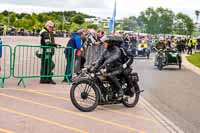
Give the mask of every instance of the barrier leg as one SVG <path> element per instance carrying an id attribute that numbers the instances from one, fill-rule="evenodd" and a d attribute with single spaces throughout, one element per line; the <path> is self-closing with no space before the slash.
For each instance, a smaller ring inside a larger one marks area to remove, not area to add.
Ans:
<path id="1" fill-rule="evenodd" d="M 4 88 L 5 80 L 6 79 L 2 78 L 2 88 Z"/>
<path id="2" fill-rule="evenodd" d="M 25 79 L 21 78 L 18 83 L 17 85 L 19 86 L 22 82 L 24 89 L 26 87 L 25 84 L 24 80 Z"/>

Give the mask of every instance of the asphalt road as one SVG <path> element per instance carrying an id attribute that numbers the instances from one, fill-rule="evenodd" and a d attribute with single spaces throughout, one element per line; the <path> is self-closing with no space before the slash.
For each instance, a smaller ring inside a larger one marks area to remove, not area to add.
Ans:
<path id="1" fill-rule="evenodd" d="M 135 71 L 139 72 L 140 80 L 140 84 L 145 91 L 143 94 L 144 98 L 149 102 L 163 114 L 166 116 L 185 132 L 188 133 L 196 133 L 200 131 L 200 88 L 199 83 L 200 85 L 200 76 L 187 69 L 183 67 L 183 70 L 178 70 L 178 66 L 168 66 L 163 69 L 165 70 L 160 71 L 153 66 L 153 59 L 148 60 L 140 58 L 139 59 L 135 59 L 134 66 Z"/>
<path id="2" fill-rule="evenodd" d="M 0 132 L 7 133 L 66 133 L 79 132 L 84 133 L 88 132 L 93 133 L 127 133 L 131 132 L 138 133 L 168 133 L 169 131 L 147 111 L 144 101 L 141 99 L 135 108 L 127 108 L 122 105 L 118 105 L 100 106 L 94 111 L 89 113 L 85 113 L 81 112 L 74 107 L 71 102 L 69 94 L 70 90 L 70 86 L 65 83 L 62 83 L 63 78 L 53 78 L 57 84 L 55 85 L 41 85 L 38 78 L 34 79 L 25 79 L 26 89 L 21 86 L 17 86 L 18 79 L 12 77 L 5 81 L 5 88 L 1 89 L 0 87 Z M 34 45 L 39 43 L 39 38 L 35 37 L 8 37 L 3 37 L 3 43 L 9 44 L 13 47 L 17 44 L 30 44 Z M 64 46 L 66 42 L 66 38 L 56 38 L 58 42 Z M 5 63 L 9 63 L 9 61 Z"/>
<path id="3" fill-rule="evenodd" d="M 67 88 L 65 84 L 61 84 L 61 79 L 56 79 L 57 86 L 39 85 L 39 79 L 29 79 L 25 81 L 27 86 L 27 91 L 23 91 L 23 89 L 15 90 L 17 88 L 22 88 L 16 86 L 18 80 L 13 78 L 6 80 L 5 89 L 0 89 L 0 133 L 2 128 L 9 129 L 18 132 L 79 132 L 81 128 L 81 132 L 116 132 L 123 133 L 135 131 L 140 132 L 144 131 L 152 133 L 164 133 L 162 126 L 155 124 L 154 118 L 146 112 L 145 112 L 141 102 L 133 109 L 128 109 L 121 106 L 112 106 L 107 107 L 110 111 L 103 109 L 98 109 L 94 112 L 87 114 L 79 113 L 73 106 L 69 100 L 69 88 Z M 136 59 L 133 66 L 135 71 L 139 73 L 140 79 L 140 86 L 146 91 L 141 95 L 163 114 L 179 127 L 187 133 L 198 133 L 200 130 L 200 118 L 199 114 L 200 110 L 200 89 L 199 85 L 200 81 L 200 76 L 184 68 L 182 70 L 178 70 L 178 66 L 170 66 L 161 71 L 157 70 L 153 65 L 153 60 L 141 59 Z M 17 44 L 38 44 L 40 38 L 34 37 L 2 37 L 4 43 L 14 46 Z M 63 38 L 56 38 L 59 43 L 65 46 L 67 40 Z M 39 90 L 36 92 L 29 90 Z"/>
<path id="4" fill-rule="evenodd" d="M 69 96 L 70 86 L 66 85 L 65 83 L 61 83 L 61 79 L 55 79 L 58 85 L 40 85 L 38 79 L 35 79 L 26 81 L 27 88 L 16 87 L 0 89 L 0 132 L 3 130 L 9 130 L 2 133 L 69 133 L 77 132 L 84 133 L 139 133 L 169 133 L 158 121 L 147 112 L 142 101 L 141 100 L 135 108 L 127 108 L 122 105 L 116 105 L 100 106 L 92 112 L 88 113 L 84 113 L 77 110 L 71 103 Z"/>

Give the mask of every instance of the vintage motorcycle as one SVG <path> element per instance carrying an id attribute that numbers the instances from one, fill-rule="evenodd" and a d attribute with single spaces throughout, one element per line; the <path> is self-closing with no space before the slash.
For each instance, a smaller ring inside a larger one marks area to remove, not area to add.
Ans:
<path id="1" fill-rule="evenodd" d="M 162 70 L 164 66 L 173 65 L 178 65 L 179 69 L 181 69 L 182 65 L 182 59 L 180 54 L 179 54 L 177 49 L 176 48 L 172 48 L 164 50 L 161 49 L 159 50 L 155 48 L 154 48 L 157 52 L 158 54 L 157 59 L 156 63 L 157 61 L 156 65 L 159 70 Z"/>
<path id="2" fill-rule="evenodd" d="M 129 107 L 133 107 L 138 103 L 140 94 L 142 92 L 139 87 L 138 83 L 139 79 L 138 74 L 133 72 L 130 73 L 129 78 L 133 84 L 132 83 L 131 88 L 128 88 L 128 86 L 125 80 L 126 79 L 121 76 L 118 77 L 119 81 L 124 92 L 124 96 L 122 97 L 118 97 L 117 93 L 113 84 L 107 78 L 105 69 L 101 69 L 100 71 L 91 73 L 89 68 L 86 68 L 82 69 L 80 74 L 78 78 L 73 82 L 70 92 L 70 97 L 72 102 L 75 107 L 81 111 L 85 112 L 89 112 L 94 110 L 98 105 L 117 104 L 118 104 L 122 103 L 124 106 Z"/>
<path id="3" fill-rule="evenodd" d="M 150 49 L 145 47 L 144 45 L 140 44 L 132 50 L 134 54 L 133 53 L 134 57 L 147 57 L 148 60 L 150 57 Z"/>

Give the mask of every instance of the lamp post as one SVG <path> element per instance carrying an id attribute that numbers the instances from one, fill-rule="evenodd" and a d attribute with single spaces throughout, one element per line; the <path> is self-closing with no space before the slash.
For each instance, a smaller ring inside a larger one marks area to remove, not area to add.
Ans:
<path id="1" fill-rule="evenodd" d="M 10 24 L 10 19 L 9 12 L 8 10 L 8 15 L 7 22 L 8 28 Z"/>
<path id="2" fill-rule="evenodd" d="M 196 19 L 196 23 L 195 24 L 196 28 L 196 32 L 198 32 L 199 21 L 198 23 L 199 19 L 200 11 L 198 10 L 195 11 Z M 197 35 L 197 34 L 196 33 L 196 35 Z"/>
<path id="3" fill-rule="evenodd" d="M 198 22 L 199 14 L 200 16 L 200 11 L 198 10 L 195 11 L 196 18 L 196 22 Z"/>
<path id="4" fill-rule="evenodd" d="M 198 31 L 199 26 L 199 22 L 198 24 L 199 19 L 200 11 L 198 10 L 195 11 L 196 19 L 196 37 L 198 36 L 198 32 L 199 30 Z M 195 45 L 195 54 L 196 52 L 196 46 L 198 45 Z"/>

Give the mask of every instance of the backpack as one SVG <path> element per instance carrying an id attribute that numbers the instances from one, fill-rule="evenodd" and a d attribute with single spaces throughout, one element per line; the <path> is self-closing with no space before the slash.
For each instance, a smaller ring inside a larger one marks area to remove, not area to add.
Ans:
<path id="1" fill-rule="evenodd" d="M 126 63 L 129 59 L 128 53 L 126 49 L 122 47 L 121 48 L 120 46 L 121 56 L 120 60 L 122 64 Z"/>

